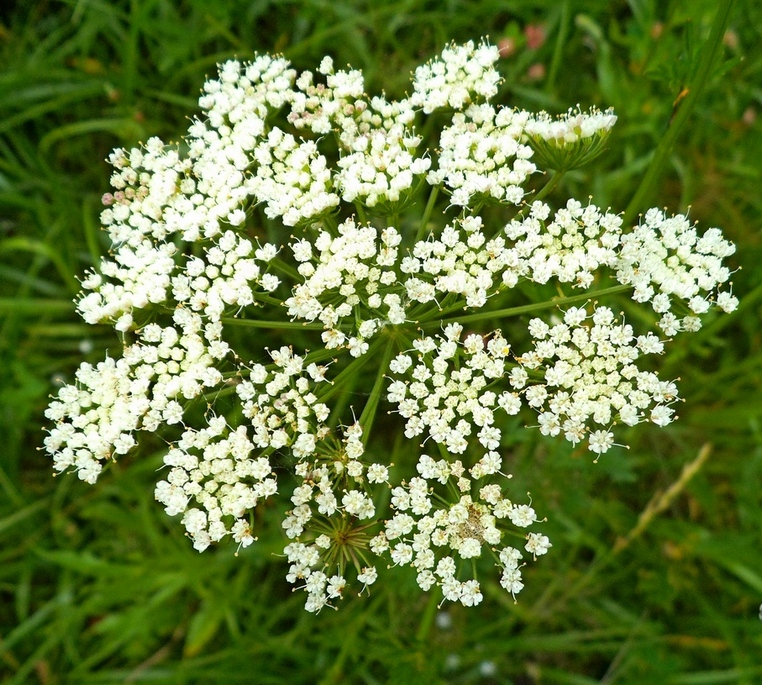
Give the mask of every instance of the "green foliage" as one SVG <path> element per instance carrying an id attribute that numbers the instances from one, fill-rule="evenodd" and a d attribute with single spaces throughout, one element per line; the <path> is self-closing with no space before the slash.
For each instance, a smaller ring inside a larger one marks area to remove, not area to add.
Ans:
<path id="1" fill-rule="evenodd" d="M 753 0 L 736 0 L 716 60 L 701 70 L 715 16 L 727 3 L 710 0 L 562 0 L 331 1 L 70 0 L 62 2 L 17 3 L 0 11 L 0 680 L 4 683 L 437 683 L 751 685 L 762 681 L 762 506 L 758 490 L 762 477 L 762 193 L 762 123 L 762 6 Z M 260 542 L 238 554 L 228 545 L 198 555 L 152 497 L 162 444 L 158 437 L 105 473 L 94 487 L 53 472 L 40 453 L 46 397 L 85 358 L 96 361 L 118 345 L 112 330 L 84 325 L 73 312 L 78 276 L 108 248 L 98 228 L 99 196 L 108 189 L 109 168 L 102 161 L 113 146 L 130 146 L 154 134 L 176 140 L 196 111 L 195 94 L 220 59 L 252 57 L 255 51 L 281 51 L 299 67 L 313 67 L 325 53 L 365 71 L 369 90 L 405 91 L 411 69 L 449 42 L 482 37 L 506 39 L 501 102 L 558 112 L 572 105 L 614 107 L 619 118 L 605 153 L 590 166 L 568 172 L 558 184 L 562 195 L 591 196 L 597 205 L 625 207 L 636 194 L 654 153 L 687 100 L 686 86 L 700 77 L 703 90 L 668 152 L 650 200 L 725 231 L 739 246 L 734 284 L 742 306 L 672 344 L 662 376 L 680 378 L 681 418 L 667 429 L 639 427 L 627 438 L 633 449 L 612 451 L 596 465 L 566 445 L 520 429 L 507 438 L 515 486 L 532 492 L 536 509 L 547 514 L 553 551 L 526 572 L 527 587 L 516 604 L 498 587 L 485 583 L 485 601 L 477 610 L 438 606 L 416 590 L 412 578 L 374 585 L 370 597 L 345 599 L 340 611 L 307 615 L 283 579 L 277 516 L 262 514 Z M 681 478 L 683 465 L 696 462 L 696 473 Z M 695 461 L 706 443 L 713 445 L 707 459 Z"/>

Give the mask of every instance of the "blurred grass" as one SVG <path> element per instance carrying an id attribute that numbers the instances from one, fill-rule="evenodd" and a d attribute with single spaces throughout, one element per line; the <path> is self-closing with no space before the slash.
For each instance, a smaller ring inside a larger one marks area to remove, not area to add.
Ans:
<path id="1" fill-rule="evenodd" d="M 78 276 L 108 248 L 98 229 L 99 196 L 108 189 L 109 168 L 102 161 L 112 147 L 133 145 L 153 134 L 176 141 L 196 110 L 196 92 L 219 60 L 251 57 L 255 51 L 283 51 L 298 67 L 312 68 L 325 53 L 365 71 L 368 89 L 403 94 L 412 69 L 450 40 L 511 39 L 514 53 L 501 61 L 503 103 L 559 111 L 573 104 L 615 106 L 619 119 L 608 151 L 594 166 L 566 175 L 560 192 L 622 210 L 630 202 L 696 68 L 720 3 L 713 0 L 526 0 L 358 1 L 73 0 L 6 4 L 0 10 L 0 677 L 3 683 L 437 683 L 751 685 L 762 682 L 762 344 L 761 335 L 762 229 L 762 6 L 754 0 L 736 0 L 721 53 L 648 202 L 689 213 L 705 227 L 719 225 L 739 246 L 733 290 L 743 298 L 738 313 L 714 318 L 700 333 L 677 338 L 665 360 L 664 377 L 680 377 L 681 418 L 667 430 L 639 427 L 627 438 L 633 449 L 608 455 L 596 465 L 567 446 L 518 428 L 508 438 L 516 489 L 531 490 L 536 507 L 547 515 L 553 551 L 530 569 L 518 604 L 489 584 L 484 604 L 474 611 L 448 605 L 440 612 L 399 572 L 392 583 L 378 582 L 369 598 L 344 600 L 340 611 L 308 616 L 282 579 L 275 517 L 263 511 L 261 542 L 235 557 L 229 545 L 198 555 L 151 496 L 161 448 L 159 439 L 106 473 L 95 487 L 51 474 L 50 462 L 39 452 L 47 396 L 85 358 L 95 361 L 119 344 L 110 328 L 85 326 L 72 312 Z M 674 484 L 707 443 L 712 452 L 661 511 L 639 527 L 640 514 Z M 525 30 L 529 25 L 544 29 L 545 43 L 528 48 Z M 614 554 L 617 540 L 631 541 Z"/>

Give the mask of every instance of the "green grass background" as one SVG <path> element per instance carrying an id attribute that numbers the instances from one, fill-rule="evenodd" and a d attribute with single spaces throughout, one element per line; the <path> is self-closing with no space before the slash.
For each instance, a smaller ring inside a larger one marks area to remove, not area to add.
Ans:
<path id="1" fill-rule="evenodd" d="M 762 116 L 762 2 L 736 0 L 718 53 L 700 84 L 704 86 L 658 176 L 647 176 L 651 157 L 690 95 L 715 17 L 727 0 L 365 0 L 175 0 L 81 0 L 12 2 L 0 6 L 0 683 L 453 683 L 697 685 L 762 683 L 762 328 Z M 96 361 L 119 344 L 110 328 L 86 326 L 73 312 L 78 276 L 109 248 L 98 226 L 99 203 L 110 173 L 103 159 L 115 146 L 132 146 L 154 134 L 177 141 L 197 109 L 198 89 L 222 59 L 252 57 L 255 51 L 281 51 L 300 68 L 314 68 L 324 54 L 364 70 L 369 92 L 405 93 L 411 70 L 449 42 L 482 37 L 512 39 L 517 51 L 498 65 L 505 78 L 499 102 L 560 112 L 575 103 L 615 107 L 619 119 L 606 154 L 591 167 L 566 175 L 559 193 L 624 210 L 646 177 L 658 180 L 633 211 L 655 205 L 689 213 L 705 227 L 720 226 L 738 245 L 733 282 L 742 307 L 732 315 L 716 315 L 700 333 L 678 337 L 663 361 L 662 377 L 680 378 L 680 420 L 665 430 L 640 426 L 627 436 L 632 449 L 613 451 L 598 463 L 523 429 L 510 440 L 517 483 L 531 491 L 554 544 L 551 553 L 526 569 L 526 587 L 516 604 L 494 584 L 485 583 L 485 602 L 477 609 L 435 605 L 402 573 L 380 580 L 368 597 L 343 599 L 340 611 L 308 615 L 285 582 L 277 527 L 265 528 L 261 541 L 236 557 L 230 544 L 199 555 L 151 496 L 162 447 L 156 438 L 106 472 L 94 487 L 53 472 L 41 445 L 47 396 L 85 359 Z M 534 50 L 526 45 L 525 28 L 542 24 L 547 40 Z"/>

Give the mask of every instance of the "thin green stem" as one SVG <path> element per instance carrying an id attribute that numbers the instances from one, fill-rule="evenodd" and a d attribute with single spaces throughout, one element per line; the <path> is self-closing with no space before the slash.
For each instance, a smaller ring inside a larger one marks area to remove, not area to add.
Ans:
<path id="1" fill-rule="evenodd" d="M 571 586 L 566 588 L 562 601 L 570 597 L 579 595 L 595 578 L 601 571 L 637 538 L 641 536 L 654 519 L 669 507 L 674 500 L 684 489 L 687 484 L 703 466 L 711 454 L 713 446 L 709 443 L 705 443 L 699 452 L 696 458 L 684 465 L 681 474 L 665 492 L 657 492 L 641 513 L 636 524 L 627 535 L 618 539 L 615 544 L 597 555 L 590 564 L 585 573 L 578 578 Z"/>
<path id="2" fill-rule="evenodd" d="M 359 223 L 366 224 L 367 222 L 367 217 L 364 206 L 358 202 L 354 202 L 357 213 Z"/>
<path id="3" fill-rule="evenodd" d="M 323 330 L 325 327 L 320 323 L 314 323 L 295 321 L 282 321 L 249 319 L 244 319 L 232 317 L 222 317 L 221 322 L 226 325 L 245 327 L 272 329 L 276 330 L 281 329 L 316 330 Z"/>
<path id="4" fill-rule="evenodd" d="M 469 315 L 448 319 L 435 320 L 421 323 L 422 328 L 433 325 L 442 326 L 452 322 L 463 323 L 478 321 L 494 318 L 504 318 L 526 314 L 546 309 L 553 308 L 580 301 L 588 300 L 623 292 L 631 289 L 632 285 L 617 285 L 597 291 L 561 298 L 557 298 L 544 302 L 497 310 L 491 311 L 484 311 Z"/>
<path id="5" fill-rule="evenodd" d="M 357 373 L 371 360 L 383 341 L 380 338 L 371 343 L 367 352 L 363 355 L 355 359 L 333 379 L 331 386 L 325 389 L 318 397 L 318 401 L 324 403 L 342 389 L 347 378 Z"/>
<path id="6" fill-rule="evenodd" d="M 422 240 L 425 234 L 430 219 L 440 190 L 439 186 L 434 186 L 431 191 L 416 235 L 414 244 Z"/>
<path id="7" fill-rule="evenodd" d="M 699 98 L 713 67 L 717 54 L 720 50 L 734 0 L 721 0 L 709 37 L 702 50 L 701 58 L 693 78 L 683 90 L 687 95 L 683 98 L 678 98 L 666 132 L 655 150 L 648 168 L 638 188 L 623 214 L 623 223 L 630 224 L 637 214 L 644 206 L 663 171 L 676 140 L 686 123 Z"/>
<path id="8" fill-rule="evenodd" d="M 416 322 L 422 325 L 426 323 L 437 322 L 441 322 L 443 317 L 455 312 L 463 310 L 465 306 L 465 299 L 461 299 L 452 306 L 440 305 L 438 310 L 428 315 L 417 318 L 415 315 L 415 311 L 411 316 Z M 428 308 L 426 311 L 430 311 Z"/>
<path id="9" fill-rule="evenodd" d="M 416 639 L 420 644 L 426 641 L 432 627 L 438 604 L 437 599 L 438 599 L 437 594 L 431 592 L 430 596 L 422 615 L 416 635 Z"/>
<path id="10" fill-rule="evenodd" d="M 252 293 L 254 298 L 259 301 L 267 304 L 271 304 L 278 307 L 278 308 L 282 308 L 283 304 L 280 300 L 264 293 L 253 290 Z"/>
<path id="11" fill-rule="evenodd" d="M 558 33 L 546 84 L 546 92 L 552 93 L 554 85 L 563 56 L 563 49 L 565 45 L 568 32 L 569 24 L 570 5 L 569 0 L 564 0 L 561 5 L 559 21 Z"/>
<path id="12" fill-rule="evenodd" d="M 554 190 L 558 184 L 566 174 L 566 170 L 559 170 L 554 172 L 553 176 L 543 188 L 533 197 L 533 201 L 541 200 Z"/>
<path id="13" fill-rule="evenodd" d="M 390 337 L 387 342 L 387 344 L 380 362 L 375 382 L 372 389 L 368 400 L 359 419 L 359 422 L 363 429 L 363 444 L 367 444 L 375 417 L 377 409 L 381 396 L 384 382 L 393 350 L 394 346 L 394 340 Z"/>
<path id="14" fill-rule="evenodd" d="M 275 269 L 287 275 L 295 281 L 298 282 L 304 281 L 302 277 L 296 269 L 282 260 L 276 257 L 268 263 Z"/>
<path id="15" fill-rule="evenodd" d="M 319 349 L 309 352 L 304 356 L 304 363 L 307 364 L 316 363 L 332 359 L 334 355 L 334 351 L 330 349 L 320 348 Z"/>
<path id="16" fill-rule="evenodd" d="M 566 170 L 559 170 L 554 172 L 549 181 L 536 193 L 532 199 L 533 202 L 541 200 L 549 194 L 559 183 L 566 173 Z M 514 216 L 513 220 L 521 220 L 525 215 L 527 211 L 531 208 L 531 204 L 527 204 Z"/>

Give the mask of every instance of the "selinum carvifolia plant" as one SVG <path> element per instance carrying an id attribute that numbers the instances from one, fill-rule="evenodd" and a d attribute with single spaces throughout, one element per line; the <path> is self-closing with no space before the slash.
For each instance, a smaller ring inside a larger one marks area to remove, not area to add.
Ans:
<path id="1" fill-rule="evenodd" d="M 555 208 L 544 201 L 562 174 L 599 155 L 616 120 L 612 111 L 573 109 L 558 117 L 492 104 L 498 90 L 497 47 L 455 44 L 415 71 L 409 97 L 395 101 L 366 94 L 361 71 L 336 69 L 328 57 L 312 72 L 297 73 L 284 58 L 261 55 L 250 63 L 226 62 L 202 90 L 201 110 L 180 146 L 152 138 L 139 148 L 112 152 L 113 175 L 101 219 L 113 245 L 110 254 L 83 281 L 77 309 L 87 323 L 111 323 L 123 336 L 123 348 L 96 364 L 82 363 L 74 383 L 61 387 L 46 413 L 53 424 L 44 443 L 57 471 L 71 471 L 92 484 L 105 466 L 134 449 L 142 432 L 160 432 L 168 443 L 154 496 L 183 526 L 197 551 L 229 538 L 238 548 L 256 544 L 258 511 L 281 516 L 288 581 L 306 592 L 306 609 L 314 612 L 376 582 L 378 565 L 413 568 L 419 587 L 471 607 L 483 599 L 478 577 L 492 561 L 504 590 L 515 596 L 523 587 L 522 566 L 552 547 L 527 493 L 512 490 L 506 465 L 506 430 L 533 430 L 577 445 L 598 457 L 617 443 L 623 427 L 649 422 L 663 427 L 675 418 L 676 383 L 648 369 L 673 336 L 701 328 L 701 316 L 712 308 L 735 309 L 725 258 L 735 250 L 716 227 L 701 232 L 685 217 L 650 209 L 631 227 L 614 211 L 572 199 Z M 614 295 L 629 295 L 642 314 L 630 322 L 605 302 Z M 553 284 L 558 295 L 548 301 L 544 285 Z"/>

